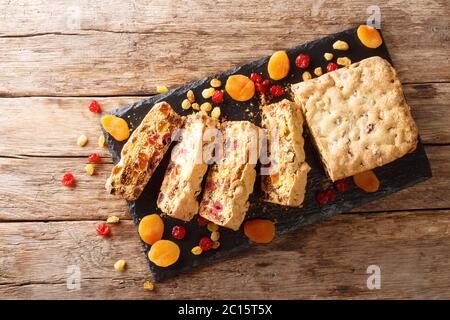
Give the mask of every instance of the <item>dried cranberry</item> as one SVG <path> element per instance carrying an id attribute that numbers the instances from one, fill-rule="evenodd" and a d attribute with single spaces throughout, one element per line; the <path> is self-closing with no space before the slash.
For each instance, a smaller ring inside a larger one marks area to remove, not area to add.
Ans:
<path id="1" fill-rule="evenodd" d="M 160 134 L 156 133 L 149 138 L 149 143 L 152 145 L 154 145 L 159 137 L 159 135 Z"/>
<path id="2" fill-rule="evenodd" d="M 277 85 L 274 85 L 270 87 L 270 93 L 273 97 L 277 97 L 281 96 L 285 93 L 284 89 Z"/>
<path id="3" fill-rule="evenodd" d="M 264 87 L 269 88 L 271 84 L 270 82 L 271 81 L 267 79 L 263 81 L 262 84 Z"/>
<path id="4" fill-rule="evenodd" d="M 332 62 L 330 62 L 327 66 L 327 72 L 331 72 L 336 70 L 338 69 L 338 65 Z"/>
<path id="5" fill-rule="evenodd" d="M 208 250 L 212 249 L 212 248 L 214 244 L 212 240 L 210 238 L 206 237 L 202 237 L 199 242 L 199 244 L 200 248 L 204 251 L 208 251 Z"/>
<path id="6" fill-rule="evenodd" d="M 213 95 L 212 97 L 212 101 L 215 103 L 219 103 L 223 102 L 224 92 L 223 90 L 216 90 Z"/>
<path id="7" fill-rule="evenodd" d="M 197 221 L 198 225 L 203 226 L 207 225 L 208 224 L 208 220 L 203 217 L 199 215 L 197 217 Z"/>
<path id="8" fill-rule="evenodd" d="M 368 133 L 372 132 L 373 128 L 374 130 L 374 125 L 375 124 L 372 123 L 368 124 L 366 128 L 366 132 Z"/>
<path id="9" fill-rule="evenodd" d="M 68 172 L 64 174 L 62 180 L 61 178 L 61 183 L 65 186 L 69 187 L 73 187 L 75 184 L 75 178 L 72 173 Z"/>
<path id="10" fill-rule="evenodd" d="M 338 190 L 340 192 L 345 192 L 349 190 L 349 185 L 347 179 L 342 179 L 334 182 L 334 185 L 337 191 Z"/>
<path id="11" fill-rule="evenodd" d="M 334 201 L 336 198 L 336 193 L 333 191 L 329 189 L 325 191 L 328 199 L 328 201 Z"/>
<path id="12" fill-rule="evenodd" d="M 100 105 L 97 100 L 92 100 L 89 105 L 89 110 L 94 113 L 101 113 L 102 111 Z"/>
<path id="13" fill-rule="evenodd" d="M 250 75 L 250 79 L 255 83 L 262 83 L 263 79 L 261 75 L 257 73 L 253 73 Z"/>
<path id="14" fill-rule="evenodd" d="M 256 83 L 255 85 L 256 91 L 262 94 L 265 94 L 267 91 L 267 87 L 265 86 L 261 83 Z"/>
<path id="15" fill-rule="evenodd" d="M 180 225 L 177 225 L 173 227 L 172 232 L 172 236 L 177 239 L 180 240 L 184 238 L 186 234 L 186 228 Z"/>
<path id="16" fill-rule="evenodd" d="M 214 182 L 210 181 L 208 182 L 207 182 L 205 186 L 205 190 L 208 192 L 212 192 L 217 189 L 217 184 Z"/>
<path id="17" fill-rule="evenodd" d="M 88 162 L 91 163 L 99 163 L 101 162 L 101 158 L 100 157 L 97 153 L 93 153 L 88 156 Z"/>
<path id="18" fill-rule="evenodd" d="M 296 58 L 295 62 L 296 66 L 301 69 L 306 69 L 309 67 L 310 63 L 310 58 L 308 55 L 304 54 L 301 54 Z"/>
<path id="19" fill-rule="evenodd" d="M 223 207 L 221 203 L 217 201 L 216 201 L 213 206 L 215 209 L 219 211 L 223 209 Z"/>
<path id="20" fill-rule="evenodd" d="M 321 191 L 316 193 L 316 200 L 320 205 L 324 205 L 328 202 L 328 198 L 327 193 L 326 191 Z"/>
<path id="21" fill-rule="evenodd" d="M 106 224 L 102 223 L 96 226 L 96 233 L 101 236 L 107 236 L 111 234 L 111 230 L 109 226 Z"/>

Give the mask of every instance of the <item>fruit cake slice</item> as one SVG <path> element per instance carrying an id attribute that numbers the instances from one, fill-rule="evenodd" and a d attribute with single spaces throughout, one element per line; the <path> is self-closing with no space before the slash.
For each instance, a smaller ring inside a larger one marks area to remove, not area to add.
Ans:
<path id="1" fill-rule="evenodd" d="M 127 200 L 135 200 L 138 198 L 168 149 L 173 137 L 184 121 L 166 102 L 160 102 L 152 107 L 141 123 L 133 132 L 124 146 L 121 152 L 121 158 L 118 164 L 113 167 L 111 175 L 107 180 L 105 186 L 109 193 L 119 196 Z"/>
<path id="2" fill-rule="evenodd" d="M 290 101 L 285 99 L 278 103 L 262 106 L 262 125 L 266 132 L 269 160 L 267 166 L 263 167 L 261 183 L 265 201 L 288 206 L 300 207 L 303 203 L 307 181 L 307 174 L 310 169 L 309 165 L 305 162 L 303 131 L 303 118 L 299 105 Z"/>
<path id="3" fill-rule="evenodd" d="M 371 57 L 349 66 L 326 74 L 318 78 L 292 85 L 292 89 L 297 103 L 301 105 L 308 126 L 329 176 L 334 181 L 366 171 L 393 161 L 416 149 L 418 139 L 418 129 L 411 115 L 410 108 L 406 102 L 401 85 L 395 70 L 387 61 L 380 57 Z"/>
<path id="4" fill-rule="evenodd" d="M 216 150 L 217 160 L 210 168 L 207 177 L 202 200 L 200 205 L 199 214 L 203 217 L 217 224 L 237 231 L 244 219 L 249 206 L 248 200 L 249 196 L 252 192 L 256 176 L 255 167 L 259 154 L 258 146 L 259 128 L 247 121 L 229 121 L 223 123 L 221 127 L 221 137 L 223 139 L 219 142 L 222 147 L 221 153 Z"/>
<path id="5" fill-rule="evenodd" d="M 208 166 L 204 160 L 209 157 L 203 153 L 205 145 L 209 142 L 207 138 L 208 132 L 216 129 L 217 122 L 203 113 L 196 113 L 187 117 L 180 136 L 179 142 L 172 151 L 171 160 L 166 171 L 157 202 L 157 206 L 166 214 L 172 217 L 185 221 L 190 221 L 197 212 L 199 207 L 197 198 L 201 190 L 201 183 Z"/>

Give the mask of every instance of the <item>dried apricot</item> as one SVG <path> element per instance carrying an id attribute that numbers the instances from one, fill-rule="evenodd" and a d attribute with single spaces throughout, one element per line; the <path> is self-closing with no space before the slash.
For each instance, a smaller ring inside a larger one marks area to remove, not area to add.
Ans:
<path id="1" fill-rule="evenodd" d="M 175 243 L 169 240 L 159 240 L 152 245 L 150 250 L 148 253 L 149 260 L 159 267 L 167 267 L 177 262 L 180 254 L 180 250 L 179 246 Z"/>
<path id="2" fill-rule="evenodd" d="M 288 75 L 290 69 L 290 65 L 289 58 L 286 52 L 284 51 L 276 51 L 270 58 L 268 64 L 268 73 L 271 79 L 276 80 L 280 80 L 284 78 Z"/>
<path id="3" fill-rule="evenodd" d="M 265 219 L 253 219 L 245 222 L 244 227 L 244 232 L 247 237 L 252 241 L 258 243 L 268 243 L 272 241 L 275 235 L 275 226 L 273 222 L 269 220 Z"/>
<path id="4" fill-rule="evenodd" d="M 365 25 L 360 25 L 357 30 L 357 35 L 359 39 L 362 43 L 365 46 L 369 48 L 378 48 L 382 43 L 382 39 L 380 34 L 377 29 L 371 26 Z"/>
<path id="5" fill-rule="evenodd" d="M 164 224 L 161 218 L 158 214 L 153 214 L 145 216 L 140 222 L 138 229 L 139 234 L 142 240 L 148 244 L 153 244 L 162 238 L 164 230 Z"/>
<path id="6" fill-rule="evenodd" d="M 123 119 L 113 115 L 106 115 L 101 118 L 101 123 L 103 127 L 115 140 L 119 141 L 123 141 L 129 138 L 130 132 L 127 122 Z"/>
<path id="7" fill-rule="evenodd" d="M 230 95 L 231 98 L 237 101 L 246 101 L 250 99 L 254 96 L 255 92 L 255 87 L 254 83 L 251 79 L 244 75 L 237 74 L 229 76 L 226 82 L 225 88 L 226 92 Z"/>
<path id="8" fill-rule="evenodd" d="M 377 177 L 373 171 L 369 170 L 358 174 L 353 176 L 354 183 L 360 188 L 364 190 L 366 192 L 375 192 L 379 189 L 380 183 Z"/>

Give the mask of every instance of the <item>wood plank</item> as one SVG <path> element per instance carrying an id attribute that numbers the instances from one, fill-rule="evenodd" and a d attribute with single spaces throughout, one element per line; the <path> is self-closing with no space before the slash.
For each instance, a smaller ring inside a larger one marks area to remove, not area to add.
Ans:
<path id="1" fill-rule="evenodd" d="M 172 87 L 215 73 L 269 54 L 277 49 L 288 47 L 357 25 L 369 18 L 367 1 L 359 0 L 344 5 L 335 0 L 320 2 L 310 0 L 300 3 L 284 0 L 271 5 L 264 1 L 247 3 L 240 1 L 215 3 L 205 0 L 185 1 L 127 2 L 113 1 L 92 7 L 92 3 L 75 1 L 67 3 L 60 0 L 49 6 L 42 6 L 40 2 L 27 4 L 14 2 L 0 10 L 4 23 L 0 28 L 1 83 L 0 96 L 56 95 L 61 96 L 88 95 L 138 95 L 155 93 L 155 86 L 163 83 Z M 416 0 L 407 4 L 400 0 L 380 5 L 384 34 L 402 81 L 409 83 L 450 81 L 448 56 L 449 46 L 447 15 L 449 8 L 448 1 L 442 0 L 427 2 Z M 79 9 L 79 23 L 72 16 Z M 49 19 L 47 14 L 53 14 L 59 18 Z M 274 11 L 281 18 L 273 20 Z"/>
<path id="2" fill-rule="evenodd" d="M 292 234 L 281 237 L 269 245 L 261 245 L 237 256 L 188 273 L 157 285 L 157 291 L 150 293 L 142 290 L 142 284 L 150 275 L 132 223 L 127 221 L 113 227 L 114 234 L 109 240 L 95 236 L 94 227 L 97 221 L 37 223 L 0 223 L 0 295 L 5 298 L 48 298 L 64 299 L 69 298 L 128 299 L 132 298 L 147 299 L 162 298 L 199 299 L 241 299 L 250 297 L 255 299 L 354 298 L 429 298 L 450 299 L 449 281 L 450 253 L 447 246 L 450 239 L 450 210 L 417 212 L 409 214 L 398 213 L 342 215 Z M 381 269 L 381 290 L 368 290 L 366 286 L 367 277 L 366 270 L 369 265 L 378 265 Z M 66 285 L 68 276 L 67 269 L 71 265 L 79 266 L 81 273 L 81 288 L 77 290 L 68 290 Z M 128 261 L 128 269 L 122 273 L 113 271 L 112 265 L 119 257 Z"/>
<path id="3" fill-rule="evenodd" d="M 89 98 L 0 98 L 0 135 L 6 137 L 0 145 L 0 156 L 34 155 L 41 156 L 84 156 L 90 153 L 99 151 L 96 142 L 100 133 L 99 122 L 99 116 L 88 111 Z M 413 114 L 418 124 L 422 138 L 425 143 L 450 143 L 450 127 L 448 123 L 450 119 L 450 83 L 437 83 L 433 84 L 425 84 L 405 85 L 405 94 L 413 110 Z M 109 98 L 98 98 L 105 112 L 142 99 L 144 97 L 113 97 Z M 79 148 L 75 144 L 77 138 L 80 133 L 85 133 L 91 141 L 85 148 Z M 106 149 L 101 151 L 102 155 L 107 155 Z"/>
<path id="4" fill-rule="evenodd" d="M 123 218 L 130 218 L 125 202 L 108 195 L 104 189 L 105 180 L 109 176 L 112 166 L 111 162 L 98 165 L 96 176 L 89 176 L 84 172 L 85 158 L 57 158 L 25 157 L 20 159 L 10 158 L 0 158 L 0 181 L 5 182 L 0 185 L 0 221 L 25 221 L 36 220 L 43 221 L 62 220 L 105 219 L 110 215 L 117 215 Z M 426 150 L 431 162 L 434 178 L 357 209 L 356 211 L 365 212 L 385 210 L 434 209 L 450 208 L 450 165 L 448 161 L 450 154 L 450 146 L 427 146 Z M 63 187 L 59 182 L 65 171 L 72 171 L 77 178 L 77 186 L 74 190 Z"/>

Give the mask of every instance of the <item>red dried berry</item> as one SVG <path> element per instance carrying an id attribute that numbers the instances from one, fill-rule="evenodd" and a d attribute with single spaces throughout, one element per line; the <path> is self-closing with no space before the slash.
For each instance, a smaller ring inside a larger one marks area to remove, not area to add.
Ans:
<path id="1" fill-rule="evenodd" d="M 181 240 L 185 237 L 186 233 L 186 228 L 180 225 L 177 225 L 173 227 L 172 232 L 172 236 L 177 239 L 180 240 Z"/>
<path id="2" fill-rule="evenodd" d="M 223 102 L 224 92 L 223 90 L 216 90 L 213 95 L 212 97 L 212 101 L 215 103 L 219 103 Z"/>
<path id="3" fill-rule="evenodd" d="M 257 73 L 252 73 L 250 76 L 250 78 L 255 84 L 262 83 L 263 80 L 261 75 Z"/>
<path id="4" fill-rule="evenodd" d="M 262 94 L 265 94 L 267 91 L 267 87 L 265 86 L 261 83 L 256 83 L 255 85 L 256 91 Z"/>
<path id="5" fill-rule="evenodd" d="M 75 184 L 75 178 L 72 173 L 68 172 L 64 174 L 61 180 L 61 183 L 65 186 L 69 187 L 73 187 Z"/>
<path id="6" fill-rule="evenodd" d="M 328 198 L 327 193 L 326 191 L 321 191 L 316 193 L 316 200 L 320 205 L 324 205 L 328 202 Z"/>
<path id="7" fill-rule="evenodd" d="M 109 236 L 111 234 L 111 230 L 109 226 L 106 224 L 102 223 L 96 226 L 96 231 L 97 235 L 104 236 Z"/>
<path id="8" fill-rule="evenodd" d="M 327 66 L 327 72 L 331 72 L 336 70 L 338 69 L 338 65 L 332 62 L 330 62 Z"/>
<path id="9" fill-rule="evenodd" d="M 97 153 L 93 153 L 88 156 L 88 162 L 91 163 L 99 163 L 101 162 L 101 158 L 100 157 Z"/>
<path id="10" fill-rule="evenodd" d="M 337 191 L 338 190 L 340 192 L 345 192 L 349 190 L 349 185 L 347 179 L 342 179 L 334 182 L 334 185 Z"/>
<path id="11" fill-rule="evenodd" d="M 210 238 L 206 237 L 202 237 L 199 242 L 199 244 L 200 248 L 204 251 L 208 251 L 208 250 L 212 249 L 212 248 L 214 244 L 212 240 Z"/>
<path id="12" fill-rule="evenodd" d="M 221 203 L 217 201 L 216 201 L 213 206 L 215 209 L 219 211 L 223 209 L 223 207 Z"/>
<path id="13" fill-rule="evenodd" d="M 207 225 L 208 224 L 208 220 L 203 217 L 199 215 L 197 217 L 197 221 L 198 225 L 203 226 Z"/>
<path id="14" fill-rule="evenodd" d="M 94 113 L 101 113 L 102 111 L 100 105 L 97 100 L 92 100 L 89 105 L 89 110 Z"/>
<path id="15" fill-rule="evenodd" d="M 270 80 L 267 79 L 263 81 L 262 84 L 262 85 L 268 89 L 270 86 L 271 85 Z"/>
<path id="16" fill-rule="evenodd" d="M 304 54 L 301 54 L 296 58 L 295 62 L 296 66 L 301 69 L 306 69 L 309 67 L 310 63 L 310 58 L 308 55 Z"/>
<path id="17" fill-rule="evenodd" d="M 281 96 L 285 93 L 284 89 L 277 85 L 274 85 L 270 87 L 270 93 L 273 97 L 277 97 Z"/>
<path id="18" fill-rule="evenodd" d="M 328 201 L 334 201 L 336 198 L 336 193 L 333 191 L 329 189 L 325 191 L 327 196 Z"/>

